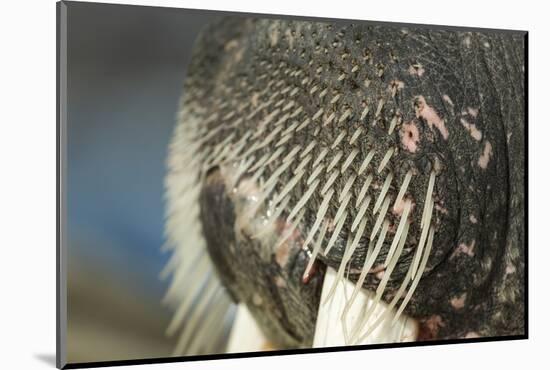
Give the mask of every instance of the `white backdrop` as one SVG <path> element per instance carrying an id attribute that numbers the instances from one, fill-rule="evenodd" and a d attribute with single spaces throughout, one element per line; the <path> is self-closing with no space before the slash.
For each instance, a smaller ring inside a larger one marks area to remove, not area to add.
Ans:
<path id="1" fill-rule="evenodd" d="M 55 2 L 51 0 L 2 1 L 0 43 L 1 78 L 0 83 L 0 282 L 1 286 L 0 367 L 11 369 L 53 368 L 55 351 L 55 121 Z M 196 369 L 247 368 L 278 369 L 285 367 L 337 369 L 344 365 L 366 368 L 374 367 L 440 369 L 484 368 L 515 369 L 548 360 L 543 351 L 548 348 L 549 318 L 548 266 L 550 255 L 546 235 L 549 205 L 547 161 L 550 132 L 548 100 L 550 85 L 548 12 L 543 2 L 462 0 L 456 1 L 355 1 L 275 0 L 267 1 L 239 0 L 165 1 L 144 0 L 140 1 L 110 1 L 120 3 L 341 18 L 529 30 L 529 138 L 530 179 L 529 192 L 532 205 L 529 210 L 529 304 L 530 340 L 502 342 L 346 352 L 140 366 L 135 369 Z"/>

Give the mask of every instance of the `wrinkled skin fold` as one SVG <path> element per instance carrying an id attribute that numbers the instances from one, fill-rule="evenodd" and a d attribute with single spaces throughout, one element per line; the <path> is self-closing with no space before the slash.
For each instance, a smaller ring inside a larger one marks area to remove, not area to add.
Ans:
<path id="1" fill-rule="evenodd" d="M 407 315 L 419 321 L 419 340 L 513 335 L 524 334 L 524 132 L 524 34 L 517 32 L 473 32 L 337 23 L 228 18 L 206 28 L 196 44 L 185 87 L 178 126 L 170 149 L 168 185 L 188 180 L 198 203 L 197 219 L 217 275 L 235 302 L 245 302 L 266 336 L 279 348 L 311 347 L 325 268 L 330 266 L 365 290 L 381 292 L 379 299 L 400 309 Z M 179 196 L 173 191 L 171 211 L 187 212 L 176 204 Z M 179 228 L 174 221 L 167 231 Z M 406 299 L 412 284 L 416 287 Z"/>

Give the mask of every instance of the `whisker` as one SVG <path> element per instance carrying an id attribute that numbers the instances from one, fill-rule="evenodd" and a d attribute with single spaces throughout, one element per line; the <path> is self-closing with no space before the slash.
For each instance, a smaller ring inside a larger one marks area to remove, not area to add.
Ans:
<path id="1" fill-rule="evenodd" d="M 305 170 L 304 169 L 312 158 L 313 157 L 309 154 L 304 158 L 303 158 L 301 162 L 299 164 L 294 170 L 294 174 L 295 173 Z"/>
<path id="2" fill-rule="evenodd" d="M 361 135 L 362 131 L 361 127 L 358 127 L 355 131 L 351 138 L 350 137 L 349 144 L 352 145 L 353 145 L 360 135 Z"/>
<path id="3" fill-rule="evenodd" d="M 426 248 L 422 257 L 422 261 L 419 268 L 418 272 L 411 285 L 411 286 L 399 308 L 392 321 L 392 325 L 395 324 L 405 308 L 413 294 L 421 278 L 425 268 L 432 247 L 434 234 L 434 228 L 430 227 Z"/>
<path id="4" fill-rule="evenodd" d="M 254 171 L 263 166 L 266 161 L 267 161 L 269 157 L 269 153 L 265 153 L 251 168 L 250 166 L 249 172 L 250 172 Z"/>
<path id="5" fill-rule="evenodd" d="M 348 214 L 347 210 L 345 210 L 339 221 L 338 221 L 329 241 L 323 253 L 326 256 L 330 251 L 336 241 L 337 238 L 343 226 Z"/>
<path id="6" fill-rule="evenodd" d="M 398 120 L 398 116 L 396 114 L 392 119 L 390 123 L 390 127 L 389 128 L 388 133 L 390 136 L 393 132 L 397 124 Z"/>
<path id="7" fill-rule="evenodd" d="M 282 154 L 285 149 L 285 147 L 279 147 L 269 158 L 263 165 L 266 166 L 273 162 L 274 161 Z"/>
<path id="8" fill-rule="evenodd" d="M 266 146 L 272 141 L 273 141 L 276 136 L 284 127 L 282 126 L 278 126 L 267 136 L 265 138 L 255 149 L 260 149 Z M 247 153 L 250 154 L 252 153 Z"/>
<path id="9" fill-rule="evenodd" d="M 323 194 L 331 187 L 338 176 L 339 175 L 339 171 L 335 170 L 336 171 L 333 171 L 331 175 L 325 184 L 321 191 L 321 194 Z"/>
<path id="10" fill-rule="evenodd" d="M 380 173 L 385 167 L 389 161 L 394 152 L 394 148 L 389 148 L 391 149 L 388 149 L 379 166 L 377 172 Z"/>
<path id="11" fill-rule="evenodd" d="M 386 102 L 382 99 L 380 99 L 378 103 L 377 109 L 375 115 L 375 117 L 378 117 L 380 114 L 385 103 Z"/>
<path id="12" fill-rule="evenodd" d="M 300 155 L 300 158 L 304 158 L 316 145 L 318 143 L 314 140 L 313 139 L 303 151 Z"/>
<path id="13" fill-rule="evenodd" d="M 405 231 L 403 230 L 408 227 L 408 215 L 411 208 L 411 201 L 407 200 L 402 214 L 400 220 L 397 230 L 392 243 L 389 250 L 384 263 L 384 266 L 387 267 L 394 252 L 398 242 L 401 238 L 401 234 Z"/>
<path id="14" fill-rule="evenodd" d="M 348 179 L 345 184 L 343 189 L 339 196 L 339 201 L 341 202 L 343 198 L 347 195 L 353 185 L 354 182 L 356 178 L 356 174 L 352 174 Z"/>
<path id="15" fill-rule="evenodd" d="M 353 303 L 356 297 L 363 285 L 367 275 L 372 268 L 377 257 L 378 257 L 389 227 L 389 221 L 386 220 L 383 227 L 379 237 L 374 248 L 370 254 L 369 252 L 365 258 L 361 273 L 355 287 L 351 297 L 346 304 L 346 308 L 349 310 Z M 370 251 L 374 242 L 372 239 L 369 244 L 369 249 Z"/>
<path id="16" fill-rule="evenodd" d="M 346 131 L 344 129 L 337 137 L 334 141 L 332 145 L 331 144 L 331 149 L 334 150 L 343 139 L 346 135 Z"/>
<path id="17" fill-rule="evenodd" d="M 399 239 L 399 244 L 397 248 L 396 252 L 391 259 L 391 261 L 384 273 L 383 277 L 376 290 L 376 294 L 370 309 L 366 312 L 360 324 L 355 331 L 357 334 L 364 326 L 368 321 L 368 320 L 371 315 L 374 308 L 379 303 L 386 286 L 393 271 L 401 254 L 407 237 L 409 224 L 407 222 L 405 228 Z"/>
<path id="18" fill-rule="evenodd" d="M 346 170 L 353 161 L 359 152 L 360 151 L 356 148 L 354 148 L 351 153 L 350 153 L 342 166 L 341 173 L 345 172 Z"/>
<path id="19" fill-rule="evenodd" d="M 283 112 L 288 110 L 293 107 L 295 103 L 293 102 L 295 101 L 291 101 L 286 105 L 282 108 L 282 110 Z"/>
<path id="20" fill-rule="evenodd" d="M 396 210 L 396 209 L 400 203 L 407 189 L 409 184 L 412 177 L 412 172 L 410 169 L 405 176 L 403 182 L 401 186 L 398 194 L 394 203 L 393 209 Z"/>
<path id="21" fill-rule="evenodd" d="M 372 175 L 369 174 L 366 179 L 361 189 L 357 198 L 355 206 L 357 207 L 359 205 L 366 194 L 369 187 L 371 183 L 373 178 Z"/>
<path id="22" fill-rule="evenodd" d="M 307 118 L 296 128 L 296 132 L 298 132 L 302 130 L 304 128 L 311 122 L 311 121 L 309 117 Z"/>
<path id="23" fill-rule="evenodd" d="M 298 212 L 299 210 L 303 208 L 319 184 L 320 183 L 318 179 L 317 178 L 311 185 L 298 202 L 290 213 L 287 219 L 287 221 L 291 220 Z"/>
<path id="24" fill-rule="evenodd" d="M 384 265 L 387 267 L 382 280 L 378 287 L 376 292 L 381 294 L 385 288 L 392 272 L 395 267 L 400 256 L 402 252 L 408 233 L 409 227 L 409 223 L 405 222 L 403 230 L 399 238 L 399 242 L 397 248 L 395 252 L 392 256 L 390 261 L 388 265 Z"/>
<path id="25" fill-rule="evenodd" d="M 305 213 L 305 209 L 301 209 L 301 210 L 295 220 L 294 220 L 289 228 L 283 232 L 283 234 L 280 238 L 276 243 L 275 245 L 275 249 L 278 249 L 294 232 L 298 225 L 301 221 Z"/>
<path id="26" fill-rule="evenodd" d="M 348 118 L 350 117 L 352 112 L 351 109 L 347 109 L 341 117 L 339 118 L 338 123 L 342 123 L 343 122 Z"/>
<path id="27" fill-rule="evenodd" d="M 361 288 L 368 273 L 372 267 L 382 247 L 388 231 L 389 227 L 389 221 L 385 220 L 380 234 L 373 252 L 373 256 L 371 256 L 367 264 L 363 267 L 362 274 L 365 272 L 361 285 L 356 284 L 354 291 L 355 297 Z M 368 310 L 366 311 L 358 325 L 353 329 L 351 337 L 354 338 L 364 326 L 368 320 L 371 314 L 374 309 L 378 304 L 378 300 L 374 299 Z"/>
<path id="28" fill-rule="evenodd" d="M 368 207 L 371 200 L 371 196 L 368 196 L 362 204 L 353 222 L 351 228 L 352 233 L 358 225 L 360 221 L 363 217 Z"/>
<path id="29" fill-rule="evenodd" d="M 282 161 L 284 163 L 289 161 L 295 157 L 295 156 L 300 150 L 301 149 L 299 145 L 296 145 L 284 158 Z"/>
<path id="30" fill-rule="evenodd" d="M 325 301 L 325 302 L 334 294 L 338 281 L 342 280 L 345 268 L 358 245 L 360 241 L 360 239 L 363 235 L 367 220 L 363 219 L 355 235 L 351 244 L 347 246 L 342 259 L 337 273 L 337 277 Z"/>
<path id="31" fill-rule="evenodd" d="M 214 150 L 212 150 L 211 154 L 207 157 L 205 161 L 209 162 L 212 160 L 229 144 L 236 134 L 234 131 L 221 142 L 215 146 Z M 195 150 L 194 148 L 190 154 L 194 153 L 198 150 L 200 146 L 198 144 Z"/>
<path id="32" fill-rule="evenodd" d="M 301 106 L 296 109 L 295 110 L 290 116 L 290 118 L 294 118 L 300 114 L 303 110 L 303 109 Z M 296 87 L 293 91 L 297 90 L 297 89 Z M 291 95 L 292 97 L 292 93 L 291 91 Z"/>
<path id="33" fill-rule="evenodd" d="M 389 188 L 391 182 L 393 178 L 393 174 L 389 173 L 386 178 L 380 193 L 374 206 L 373 210 L 373 214 L 376 214 L 382 202 L 385 198 L 387 192 Z"/>
<path id="34" fill-rule="evenodd" d="M 369 111 L 369 106 L 367 105 L 363 110 L 360 117 L 360 119 L 362 122 L 367 115 Z"/>
<path id="35" fill-rule="evenodd" d="M 314 121 L 318 119 L 324 112 L 324 109 L 322 108 L 320 108 L 314 115 L 312 118 L 312 121 Z"/>
<path id="36" fill-rule="evenodd" d="M 348 192 L 343 198 L 338 209 L 334 218 L 334 221 L 336 224 L 346 209 L 347 205 L 348 204 L 350 200 L 352 195 L 351 192 Z"/>
<path id="37" fill-rule="evenodd" d="M 428 212 L 428 220 L 425 224 L 425 225 L 422 229 L 420 240 L 417 248 L 418 248 L 421 253 L 425 244 L 428 231 L 429 224 L 431 220 L 431 216 L 433 209 L 433 201 L 430 200 L 430 205 L 426 211 Z M 419 254 L 415 256 L 415 258 L 413 262 L 413 268 L 412 277 L 415 278 L 416 273 L 420 260 L 420 252 Z"/>
<path id="38" fill-rule="evenodd" d="M 250 179 L 250 180 L 246 186 L 245 191 L 249 191 L 254 186 L 265 170 L 266 168 L 267 167 L 263 166 L 257 170 Z"/>
<path id="39" fill-rule="evenodd" d="M 367 168 L 374 155 L 374 150 L 371 150 L 367 155 L 360 166 L 359 170 L 358 171 L 358 175 L 362 175 L 362 174 Z"/>
<path id="40" fill-rule="evenodd" d="M 262 134 L 266 127 L 273 119 L 275 117 L 280 113 L 280 109 L 278 108 L 273 111 L 261 122 L 260 123 L 256 132 L 253 137 L 256 138 L 260 136 Z"/>
<path id="41" fill-rule="evenodd" d="M 290 125 L 286 130 L 281 133 L 281 136 L 285 137 L 284 136 L 292 133 L 300 123 L 299 121 L 295 121 L 294 123 Z"/>
<path id="42" fill-rule="evenodd" d="M 276 169 L 272 174 L 265 184 L 263 184 L 260 188 L 261 191 L 268 188 L 272 185 L 276 184 L 276 183 L 283 172 L 292 164 L 293 160 L 288 160 L 290 161 L 285 162 Z"/>
<path id="43" fill-rule="evenodd" d="M 274 125 L 276 127 L 282 126 L 282 124 L 286 122 L 289 119 L 290 115 L 291 114 L 287 113 L 283 115 Z"/>
<path id="44" fill-rule="evenodd" d="M 316 168 L 319 163 L 323 160 L 328 153 L 328 148 L 323 148 L 323 150 L 321 151 L 316 159 L 313 164 L 313 167 Z"/>
<path id="45" fill-rule="evenodd" d="M 282 137 L 275 145 L 275 147 L 281 147 L 279 146 L 283 145 L 289 141 L 293 136 L 293 134 L 287 134 L 287 135 Z"/>
<path id="46" fill-rule="evenodd" d="M 343 156 L 343 152 L 342 151 L 338 151 L 330 163 L 327 168 L 327 172 L 329 172 L 336 166 L 338 162 L 341 158 Z"/>
<path id="47" fill-rule="evenodd" d="M 281 191 L 280 194 L 277 195 L 273 201 L 273 205 L 277 205 L 294 187 L 305 173 L 304 171 L 298 171 L 293 177 L 284 187 Z"/>
<path id="48" fill-rule="evenodd" d="M 309 275 L 310 271 L 321 248 L 326 232 L 328 228 L 329 221 L 327 219 L 322 225 L 319 234 L 318 238 L 315 243 L 314 246 L 310 259 L 303 275 L 303 278 L 307 278 Z"/>
<path id="49" fill-rule="evenodd" d="M 398 290 L 390 303 L 383 314 L 379 316 L 375 322 L 371 325 L 369 327 L 365 333 L 356 341 L 356 343 L 361 342 L 366 338 L 377 328 L 379 324 L 387 319 L 389 315 L 393 313 L 393 309 L 403 294 L 407 286 L 410 281 L 412 272 L 412 264 L 408 270 L 406 275 L 401 284 Z"/>
<path id="50" fill-rule="evenodd" d="M 430 204 L 430 200 L 433 192 L 433 188 L 435 183 L 435 172 L 431 172 L 428 184 L 426 195 L 426 199 L 424 205 L 423 214 L 421 222 L 421 228 L 424 227 L 425 216 L 427 215 L 427 210 Z"/>
<path id="51" fill-rule="evenodd" d="M 334 193 L 334 189 L 330 189 L 325 195 L 321 204 L 317 212 L 316 219 L 301 248 L 307 248 L 308 244 L 312 241 L 314 236 L 322 221 L 328 209 L 329 203 Z"/>
<path id="52" fill-rule="evenodd" d="M 313 166 L 315 169 L 310 176 L 307 181 L 307 185 L 310 185 L 316 178 L 321 172 L 324 168 L 324 165 L 317 166 L 314 164 Z"/>
<path id="53" fill-rule="evenodd" d="M 382 206 L 382 210 L 379 214 L 372 231 L 371 233 L 370 240 L 373 240 L 377 233 L 383 221 L 386 214 L 387 209 L 389 206 L 390 201 L 389 197 L 386 197 Z"/>

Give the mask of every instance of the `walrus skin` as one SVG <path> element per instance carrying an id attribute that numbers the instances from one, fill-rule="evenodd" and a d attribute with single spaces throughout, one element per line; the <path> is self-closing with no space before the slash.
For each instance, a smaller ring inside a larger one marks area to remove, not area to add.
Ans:
<path id="1" fill-rule="evenodd" d="M 184 145 L 175 137 L 171 154 L 172 172 L 177 171 L 179 147 L 192 145 L 197 180 L 200 190 L 200 219 L 209 254 L 223 283 L 235 301 L 245 302 L 267 337 L 279 348 L 311 347 L 324 272 L 327 265 L 338 269 L 353 234 L 350 224 L 358 212 L 357 196 L 368 173 L 372 176 L 370 211 L 390 173 L 388 196 L 394 199 L 408 172 L 413 175 L 405 196 L 411 203 L 410 228 L 404 248 L 381 299 L 390 303 L 411 265 L 421 233 L 420 223 L 431 173 L 435 176 L 432 198 L 433 245 L 421 279 L 404 312 L 420 322 L 419 340 L 504 336 L 524 334 L 524 116 L 524 34 L 520 32 L 469 32 L 417 27 L 381 26 L 346 22 L 332 23 L 257 19 L 232 17 L 208 26 L 197 41 L 188 73 L 178 126 L 190 136 Z M 338 195 L 353 175 L 349 216 L 328 255 L 319 254 L 310 275 L 303 277 L 316 237 L 307 246 L 303 245 L 324 199 L 320 190 L 333 172 L 325 170 L 318 174 L 319 186 L 308 199 L 294 230 L 285 218 L 313 185 L 306 180 L 320 166 L 330 167 L 331 161 L 340 165 L 356 149 L 351 163 L 335 177 L 330 189 L 336 195 L 330 199 L 325 217 L 329 229 L 324 239 L 329 239 L 335 225 L 328 223 L 339 207 Z M 362 288 L 375 291 L 401 213 L 391 206 L 386 216 L 388 236 Z M 361 271 L 369 244 L 369 235 L 377 217 L 367 210 L 364 220 L 366 226 L 348 266 L 346 278 L 356 282 Z M 270 219 L 269 201 L 291 181 L 300 162 L 305 174 L 289 192 L 288 202 L 276 220 Z M 285 163 L 283 159 L 296 147 L 303 151 L 314 141 L 314 147 L 280 172 L 273 193 L 263 200 L 258 189 Z M 359 166 L 371 150 L 374 155 L 371 166 L 359 175 Z M 277 241 L 290 226 L 292 235 L 278 246 Z M 376 169 L 388 152 L 391 156 L 382 172 Z M 269 231 L 255 235 L 269 222 L 273 223 Z M 279 148 L 283 148 L 275 160 L 268 160 Z M 255 210 L 254 217 L 245 217 L 250 208 Z"/>

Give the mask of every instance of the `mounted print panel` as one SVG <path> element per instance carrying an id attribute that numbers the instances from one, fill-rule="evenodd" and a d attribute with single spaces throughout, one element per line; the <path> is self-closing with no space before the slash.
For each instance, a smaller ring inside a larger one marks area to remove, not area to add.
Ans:
<path id="1" fill-rule="evenodd" d="M 58 367 L 74 367 L 296 353 L 526 338 L 526 121 L 526 32 L 238 13 L 70 2 L 58 3 L 59 155 L 61 159 L 58 264 Z"/>

